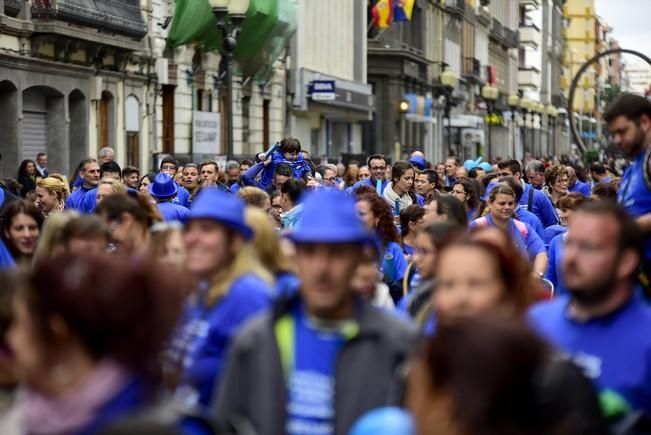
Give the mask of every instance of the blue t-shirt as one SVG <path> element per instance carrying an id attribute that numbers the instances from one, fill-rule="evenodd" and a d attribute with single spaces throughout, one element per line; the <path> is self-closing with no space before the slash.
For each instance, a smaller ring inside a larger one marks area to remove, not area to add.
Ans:
<path id="1" fill-rule="evenodd" d="M 205 406 L 209 405 L 225 363 L 226 355 L 233 338 L 240 329 L 243 323 L 256 313 L 269 308 L 271 301 L 271 289 L 263 280 L 253 274 L 247 274 L 236 280 L 229 289 L 226 295 L 214 304 L 210 306 L 205 303 L 204 296 L 208 289 L 204 288 L 199 293 L 196 301 L 187 302 L 183 318 L 169 350 L 169 358 L 175 367 L 182 360 L 182 382 L 177 391 L 178 395 L 189 408 L 198 404 Z"/>
<path id="2" fill-rule="evenodd" d="M 641 153 L 624 172 L 618 191 L 618 201 L 628 214 L 635 218 L 651 213 L 651 190 L 647 186 L 644 175 L 646 158 L 649 156 L 649 151 Z M 644 255 L 648 262 L 651 258 L 651 237 L 647 237 L 645 241 L 644 250 Z"/>
<path id="3" fill-rule="evenodd" d="M 530 262 L 534 261 L 537 255 L 546 251 L 544 244 L 542 240 L 531 226 L 523 222 L 519 223 L 526 225 L 526 235 L 522 233 L 516 224 L 514 219 L 510 218 L 509 221 L 509 233 L 511 236 L 512 240 L 524 255 L 526 255 Z M 478 221 L 485 219 L 489 226 L 495 226 L 490 215 L 486 215 L 484 218 L 480 218 L 470 223 L 470 229 L 474 228 L 478 226 Z"/>
<path id="4" fill-rule="evenodd" d="M 558 235 L 566 233 L 568 229 L 568 227 L 560 225 L 554 225 L 547 227 L 544 231 L 544 235 L 543 239 L 546 246 L 549 246 L 553 238 Z"/>
<path id="5" fill-rule="evenodd" d="M 527 224 L 532 227 L 541 238 L 544 238 L 544 229 L 540 220 L 534 213 L 528 211 L 520 205 L 515 212 L 517 219 Z"/>
<path id="6" fill-rule="evenodd" d="M 288 393 L 286 433 L 290 435 L 334 435 L 334 421 L 335 409 L 334 404 L 336 379 L 336 363 L 338 355 L 342 347 L 350 336 L 344 329 L 326 329 L 317 325 L 316 322 L 306 316 L 298 306 L 292 314 L 294 318 L 294 358 L 293 365 L 288 368 Z M 356 325 L 351 321 L 349 324 L 354 331 Z"/>
<path id="7" fill-rule="evenodd" d="M 385 256 L 389 253 L 393 255 L 393 273 L 389 272 L 389 276 L 393 278 L 392 281 L 401 281 L 403 279 L 408 265 L 401 246 L 395 242 L 389 242 L 385 248 Z M 385 266 L 385 262 L 382 258 L 381 265 L 381 272 L 387 275 L 387 272 L 384 270 Z"/>
<path id="8" fill-rule="evenodd" d="M 189 209 L 185 207 L 175 203 L 171 202 L 162 202 L 158 203 L 158 207 L 165 221 L 183 221 L 187 217 L 189 213 Z"/>
<path id="9" fill-rule="evenodd" d="M 558 223 L 558 219 L 553 205 L 547 196 L 543 192 L 533 188 L 531 185 L 525 183 L 522 196 L 518 204 L 527 210 L 529 196 L 529 192 L 533 190 L 532 206 L 532 210 L 528 210 L 536 215 L 540 220 L 543 226 L 547 227 Z"/>
<path id="10" fill-rule="evenodd" d="M 554 284 L 554 295 L 559 296 L 567 295 L 568 291 L 564 284 L 564 281 L 562 271 L 562 261 L 565 243 L 566 234 L 564 233 L 558 235 L 552 239 L 549 245 L 548 252 L 549 261 L 548 265 L 548 269 L 546 273 L 545 278 Z"/>
<path id="11" fill-rule="evenodd" d="M 357 189 L 362 186 L 369 186 L 375 189 L 377 189 L 376 183 L 371 180 L 371 178 L 367 178 L 367 179 L 359 181 L 352 186 L 347 189 L 346 192 L 350 194 L 354 194 Z M 388 180 L 381 180 L 381 193 L 383 194 L 384 191 L 389 182 Z"/>
<path id="12" fill-rule="evenodd" d="M 572 193 L 576 192 L 580 193 L 584 196 L 586 197 L 590 197 L 591 193 L 591 188 L 590 184 L 582 182 L 578 179 L 574 185 L 567 190 Z"/>
<path id="13" fill-rule="evenodd" d="M 640 298 L 634 297 L 626 304 L 610 314 L 584 322 L 574 320 L 568 315 L 569 297 L 562 297 L 536 305 L 529 310 L 529 319 L 532 326 L 582 369 L 587 377 L 593 380 L 598 390 L 602 392 L 608 390 L 616 393 L 623 398 L 635 409 L 644 411 L 647 415 L 651 414 L 651 333 L 651 309 Z"/>
<path id="14" fill-rule="evenodd" d="M 0 270 L 5 269 L 13 269 L 16 265 L 12 255 L 7 247 L 4 242 L 0 238 Z"/>
<path id="15" fill-rule="evenodd" d="M 73 192 L 71 194 L 67 199 L 65 203 L 65 209 L 72 209 L 81 210 L 81 204 L 87 192 L 94 189 L 90 188 L 91 189 L 85 188 L 83 185 Z"/>

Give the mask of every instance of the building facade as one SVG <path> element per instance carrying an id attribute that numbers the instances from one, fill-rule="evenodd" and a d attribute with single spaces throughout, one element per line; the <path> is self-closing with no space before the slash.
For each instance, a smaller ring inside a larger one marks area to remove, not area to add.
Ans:
<path id="1" fill-rule="evenodd" d="M 115 147 L 120 163 L 144 167 L 147 160 L 147 150 L 154 129 L 152 101 L 155 95 L 154 61 L 147 35 L 151 3 L 142 4 L 137 0 L 109 0 L 102 2 L 100 11 L 93 2 L 62 0 L 34 1 L 0 0 L 0 105 L 3 110 L 1 133 L 4 176 L 16 176 L 14 172 L 23 159 L 34 159 L 38 152 L 48 152 L 50 171 L 69 175 L 83 157 L 97 154 L 98 147 L 109 146 Z"/>
<path id="2" fill-rule="evenodd" d="M 299 138 L 304 148 L 312 154 L 313 160 L 327 156 L 336 157 L 342 154 L 360 154 L 362 149 L 362 128 L 364 123 L 370 121 L 375 107 L 372 86 L 367 83 L 366 33 L 367 29 L 367 3 L 363 0 L 331 0 L 327 2 L 316 0 L 299 0 L 298 28 L 289 45 L 290 62 L 287 84 L 287 108 L 286 129 L 288 133 Z"/>

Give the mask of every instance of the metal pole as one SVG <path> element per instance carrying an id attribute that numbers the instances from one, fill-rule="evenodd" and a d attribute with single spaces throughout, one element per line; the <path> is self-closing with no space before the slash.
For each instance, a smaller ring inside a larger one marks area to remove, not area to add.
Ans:
<path id="1" fill-rule="evenodd" d="M 488 142 L 487 157 L 487 161 L 489 161 L 489 163 L 492 156 L 492 118 L 491 120 L 492 110 L 491 103 L 489 103 L 489 107 L 488 128 Z"/>
<path id="2" fill-rule="evenodd" d="M 228 125 L 227 134 L 227 159 L 231 158 L 233 154 L 233 89 L 232 79 L 233 57 L 233 52 L 229 48 L 227 44 L 224 44 L 226 49 L 225 51 L 226 61 L 227 87 L 227 121 Z"/>

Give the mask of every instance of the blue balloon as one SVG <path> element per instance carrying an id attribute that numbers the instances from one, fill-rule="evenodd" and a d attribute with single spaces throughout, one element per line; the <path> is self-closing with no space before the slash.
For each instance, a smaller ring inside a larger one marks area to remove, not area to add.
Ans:
<path id="1" fill-rule="evenodd" d="M 349 435 L 415 435 L 416 432 L 412 416 L 406 410 L 396 407 L 383 407 L 368 412 L 358 419 L 352 428 Z"/>

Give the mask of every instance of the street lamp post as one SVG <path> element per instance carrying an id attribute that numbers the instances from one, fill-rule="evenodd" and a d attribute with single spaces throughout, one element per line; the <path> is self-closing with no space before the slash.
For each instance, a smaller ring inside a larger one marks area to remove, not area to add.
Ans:
<path id="1" fill-rule="evenodd" d="M 444 89 L 445 105 L 445 116 L 447 119 L 447 124 L 448 152 L 452 147 L 451 124 L 452 95 L 457 83 L 457 78 L 455 74 L 447 67 L 442 73 L 440 77 L 441 84 L 442 84 Z"/>
<path id="2" fill-rule="evenodd" d="M 512 146 L 511 155 L 514 159 L 516 155 L 516 142 L 515 138 L 516 120 L 517 109 L 519 105 L 520 99 L 518 95 L 513 94 L 508 96 L 508 105 L 510 106 L 511 114 Z"/>
<path id="3" fill-rule="evenodd" d="M 548 144 L 551 142 L 551 148 L 553 155 L 557 155 L 556 145 L 555 128 L 555 119 L 558 114 L 558 110 L 551 104 L 546 107 L 548 119 Z M 549 139 L 551 137 L 551 141 Z"/>
<path id="4" fill-rule="evenodd" d="M 520 101 L 520 106 L 522 110 L 523 116 L 523 137 L 522 141 L 523 145 L 523 157 L 526 152 L 527 148 L 526 140 L 527 138 L 527 132 L 528 124 L 527 126 L 528 116 L 528 111 L 532 102 L 528 98 L 524 97 Z"/>
<path id="5" fill-rule="evenodd" d="M 212 11 L 216 18 L 217 22 L 217 27 L 223 38 L 223 52 L 220 69 L 224 73 L 227 87 L 227 147 L 226 151 L 228 159 L 233 156 L 233 89 L 232 76 L 234 52 L 237 46 L 237 42 L 246 13 L 248 9 L 250 0 L 209 0 Z"/>
<path id="6" fill-rule="evenodd" d="M 537 102 L 536 106 L 536 110 L 538 114 L 539 122 L 538 124 L 539 128 L 539 132 L 538 137 L 539 135 L 538 148 L 538 156 L 542 156 L 543 153 L 542 150 L 543 124 L 543 115 L 545 112 L 545 106 L 542 102 Z"/>
<path id="7" fill-rule="evenodd" d="M 492 157 L 492 116 L 494 109 L 494 104 L 499 96 L 499 89 L 489 84 L 490 85 L 485 85 L 482 89 L 482 96 L 485 101 L 487 105 L 488 121 L 488 139 L 487 143 L 488 147 L 486 154 L 489 161 Z"/>

